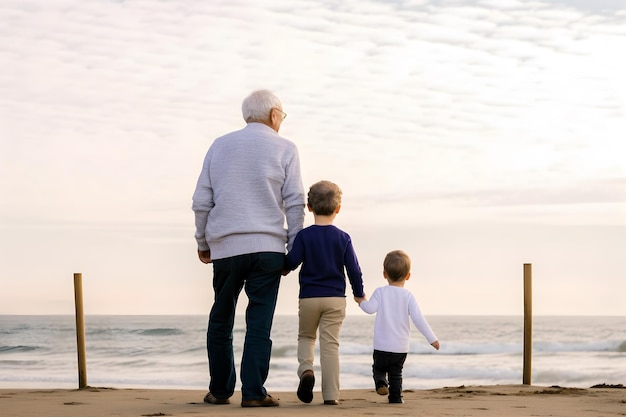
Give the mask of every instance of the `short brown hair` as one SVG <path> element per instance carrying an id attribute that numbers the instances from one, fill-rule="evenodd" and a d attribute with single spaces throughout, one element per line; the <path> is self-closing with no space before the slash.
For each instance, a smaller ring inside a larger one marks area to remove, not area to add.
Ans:
<path id="1" fill-rule="evenodd" d="M 342 190 L 337 185 L 329 181 L 324 180 L 316 183 L 311 186 L 308 193 L 308 204 L 314 213 L 320 215 L 332 215 L 341 204 Z"/>
<path id="2" fill-rule="evenodd" d="M 409 256 L 402 250 L 395 250 L 388 253 L 385 258 L 383 264 L 384 270 L 391 281 L 400 281 L 407 277 L 410 272 L 411 266 L 411 261 Z"/>

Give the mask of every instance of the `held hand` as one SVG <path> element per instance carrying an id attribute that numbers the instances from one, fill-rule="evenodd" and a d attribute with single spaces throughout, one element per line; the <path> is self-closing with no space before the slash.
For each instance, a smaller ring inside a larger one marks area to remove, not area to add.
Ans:
<path id="1" fill-rule="evenodd" d="M 211 255 L 210 250 L 204 251 L 198 250 L 198 256 L 201 262 L 205 264 L 212 263 Z"/>
<path id="2" fill-rule="evenodd" d="M 356 297 L 355 295 L 354 299 L 356 303 L 360 305 L 361 303 L 362 302 L 366 300 L 365 293 L 363 297 Z"/>
<path id="3" fill-rule="evenodd" d="M 438 340 L 434 341 L 431 345 L 432 346 L 437 350 L 441 349 L 440 348 L 440 344 Z"/>

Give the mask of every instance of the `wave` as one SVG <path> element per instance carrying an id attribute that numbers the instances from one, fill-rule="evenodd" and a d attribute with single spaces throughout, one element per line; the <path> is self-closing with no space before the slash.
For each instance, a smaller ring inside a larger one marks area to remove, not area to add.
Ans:
<path id="1" fill-rule="evenodd" d="M 160 336 L 181 335 L 185 333 L 180 329 L 176 328 L 157 328 L 139 329 L 117 328 L 99 328 L 87 330 L 87 336 L 97 336 L 118 335 L 122 334 L 131 335 Z"/>
<path id="2" fill-rule="evenodd" d="M 275 346 L 272 347 L 272 351 L 271 353 L 273 358 L 293 358 L 297 356 L 297 347 L 294 343 L 293 345 L 289 345 Z"/>
<path id="3" fill-rule="evenodd" d="M 612 341 L 579 342 L 541 342 L 533 344 L 533 350 L 539 352 L 557 353 L 564 352 L 626 352 L 626 341 L 621 343 L 618 341 Z"/>
<path id="4" fill-rule="evenodd" d="M 192 354 L 196 352 L 206 352 L 206 347 L 203 343 L 203 345 L 191 347 L 184 349 L 180 350 L 178 353 L 185 355 Z"/>
<path id="5" fill-rule="evenodd" d="M 25 352 L 29 352 L 37 350 L 41 349 L 40 348 L 39 346 L 30 346 L 18 345 L 16 346 L 0 346 L 0 353 L 4 353 Z"/>
<path id="6" fill-rule="evenodd" d="M 437 351 L 424 341 L 411 341 L 408 354 L 456 356 L 487 355 L 498 355 L 502 354 L 519 355 L 523 354 L 523 343 L 488 343 L 480 344 L 448 342 L 443 340 L 441 349 Z M 626 340 L 620 344 L 616 341 L 599 341 L 599 342 L 557 343 L 540 342 L 533 344 L 533 351 L 537 353 L 560 353 L 593 352 L 597 353 L 606 352 L 626 352 Z M 345 355 L 371 355 L 373 347 L 359 342 L 340 341 L 340 354 Z M 295 344 L 293 346 L 285 345 L 278 349 L 274 348 L 272 354 L 281 357 L 290 357 L 297 348 Z"/>
<path id="7" fill-rule="evenodd" d="M 487 343 L 483 344 L 461 343 L 446 343 L 445 340 L 440 342 L 442 346 L 440 351 L 436 351 L 425 342 L 411 342 L 409 353 L 418 354 L 459 355 L 483 355 L 506 354 L 522 354 L 524 349 L 522 341 L 518 343 Z M 540 353 L 565 353 L 588 352 L 626 352 L 626 341 L 619 343 L 619 341 L 598 341 L 596 342 L 537 342 L 533 343 L 533 352 Z M 364 353 L 354 349 L 359 353 Z"/>
<path id="8" fill-rule="evenodd" d="M 180 335 L 184 332 L 176 328 L 152 328 L 154 329 L 134 330 L 130 333 L 152 336 L 161 336 Z"/>

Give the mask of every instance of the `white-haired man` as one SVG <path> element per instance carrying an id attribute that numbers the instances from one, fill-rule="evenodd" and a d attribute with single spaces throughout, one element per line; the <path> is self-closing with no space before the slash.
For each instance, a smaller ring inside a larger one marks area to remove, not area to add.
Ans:
<path id="1" fill-rule="evenodd" d="M 280 99 L 268 90 L 257 90 L 244 99 L 242 106 L 243 117 L 247 124 L 243 129 L 229 133 L 216 139 L 207 152 L 194 194 L 192 208 L 195 214 L 196 237 L 200 261 L 213 264 L 213 278 L 214 300 L 210 313 L 207 334 L 207 347 L 210 375 L 209 390 L 203 401 L 212 404 L 227 404 L 234 391 L 236 378 L 233 353 L 232 336 L 236 306 L 239 294 L 244 288 L 249 301 L 246 311 L 246 331 L 240 374 L 242 385 L 242 407 L 263 407 L 279 405 L 278 400 L 270 396 L 264 387 L 268 374 L 272 343 L 270 335 L 286 248 L 290 249 L 296 235 L 303 226 L 305 205 L 298 150 L 294 143 L 277 134 L 285 116 Z"/>

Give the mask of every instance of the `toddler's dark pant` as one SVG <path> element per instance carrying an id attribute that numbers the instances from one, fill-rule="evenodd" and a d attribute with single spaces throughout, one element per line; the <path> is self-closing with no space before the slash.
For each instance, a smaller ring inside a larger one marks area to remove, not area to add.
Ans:
<path id="1" fill-rule="evenodd" d="M 402 374 L 403 366 L 408 353 L 396 353 L 374 350 L 373 357 L 373 377 L 377 388 L 381 385 L 389 386 L 389 401 L 397 401 L 402 399 Z"/>

